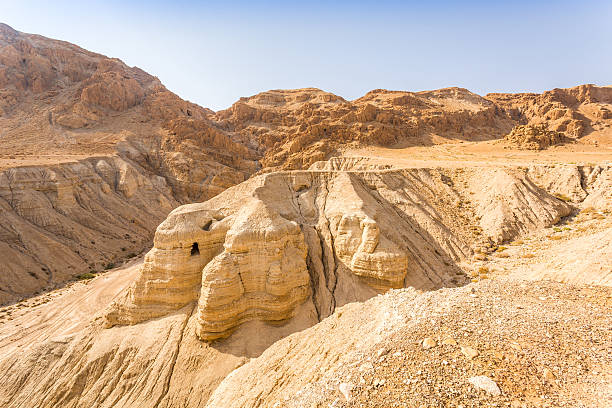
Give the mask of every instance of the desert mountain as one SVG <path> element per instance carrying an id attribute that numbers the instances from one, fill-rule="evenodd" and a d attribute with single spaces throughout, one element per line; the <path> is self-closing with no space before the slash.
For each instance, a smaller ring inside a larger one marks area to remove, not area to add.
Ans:
<path id="1" fill-rule="evenodd" d="M 0 164 L 0 199 L 2 226 L 0 230 L 0 252 L 5 260 L 0 277 L 0 303 L 12 300 L 90 271 L 102 270 L 150 245 L 153 231 L 171 209 L 181 203 L 204 200 L 245 179 L 258 168 L 253 155 L 245 145 L 234 142 L 207 119 L 213 112 L 184 101 L 163 87 L 159 80 L 137 68 L 130 68 L 120 61 L 87 51 L 68 43 L 18 32 L 5 25 L 0 25 L 0 137 L 2 141 Z"/>
<path id="2" fill-rule="evenodd" d="M 1 208 L 0 253 L 7 260 L 0 275 L 0 303 L 13 300 L 89 272 L 101 271 L 141 251 L 149 245 L 154 229 L 173 208 L 184 203 L 204 201 L 260 172 L 282 169 L 302 169 L 352 147 L 432 145 L 445 142 L 495 140 L 507 135 L 508 144 L 531 149 L 582 138 L 605 141 L 610 135 L 612 88 L 588 85 L 536 94 L 493 94 L 482 97 L 457 87 L 419 93 L 375 90 L 352 102 L 318 89 L 268 91 L 236 102 L 231 108 L 216 113 L 183 100 L 166 89 L 158 79 L 137 68 L 64 42 L 19 32 L 2 23 L 0 30 L 0 197 Z"/>
<path id="3" fill-rule="evenodd" d="M 67 43 L 17 31 L 0 23 L 0 305 L 0 360 L 0 406 L 21 408 L 84 407 L 303 407 L 420 406 L 605 407 L 610 400 L 610 306 L 612 278 L 612 88 L 587 85 L 535 94 L 490 94 L 483 97 L 457 87 L 421 92 L 374 90 L 352 102 L 318 89 L 272 90 L 239 100 L 227 110 L 214 112 L 178 98 L 147 72 Z"/>
<path id="4" fill-rule="evenodd" d="M 310 170 L 276 172 L 256 176 L 203 203 L 185 205 L 175 209 L 157 229 L 153 247 L 143 261 L 5 309 L 0 316 L 0 403 L 17 407 L 199 407 L 390 406 L 399 403 L 415 406 L 462 401 L 472 405 L 501 404 L 519 406 L 606 406 L 605 373 L 610 354 L 604 328 L 609 326 L 609 287 L 593 285 L 610 284 L 610 221 L 612 170 L 610 166 L 545 165 L 497 167 L 407 168 L 369 164 L 368 159 L 340 158 L 314 164 Z M 598 255 L 577 274 L 574 266 L 558 263 L 568 246 Z M 560 280 L 571 279 L 575 284 L 535 281 L 543 276 L 534 266 L 549 262 L 546 272 Z M 522 262 L 522 271 L 511 262 Z"/>

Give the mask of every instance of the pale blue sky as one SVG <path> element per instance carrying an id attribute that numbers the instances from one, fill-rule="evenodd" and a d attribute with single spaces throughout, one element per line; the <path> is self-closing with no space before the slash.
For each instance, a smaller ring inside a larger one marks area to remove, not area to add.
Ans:
<path id="1" fill-rule="evenodd" d="M 317 87 L 353 100 L 374 88 L 382 88 L 414 91 L 460 85 L 480 94 L 499 91 L 537 91 L 586 83 L 612 85 L 612 1 L 511 1 L 507 2 L 465 1 L 326 1 L 294 2 L 268 1 L 78 1 L 0 0 L 0 20 L 18 30 L 69 41 L 90 50 L 121 59 L 159 77 L 168 88 L 184 98 L 215 110 L 227 108 L 241 96 L 248 96 L 268 89 Z"/>

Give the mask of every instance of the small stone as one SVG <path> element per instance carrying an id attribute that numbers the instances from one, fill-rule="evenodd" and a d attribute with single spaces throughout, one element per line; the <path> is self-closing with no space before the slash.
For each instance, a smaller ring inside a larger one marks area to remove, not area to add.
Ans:
<path id="1" fill-rule="evenodd" d="M 389 352 L 388 349 L 384 348 L 380 348 L 382 349 L 379 349 L 377 353 L 377 357 L 381 357 L 385 355 Z"/>
<path id="2" fill-rule="evenodd" d="M 476 388 L 483 390 L 492 395 L 497 396 L 501 395 L 501 391 L 496 383 L 487 376 L 475 376 L 477 377 L 472 377 L 467 380 Z"/>
<path id="3" fill-rule="evenodd" d="M 375 379 L 373 385 L 375 386 L 373 387 L 383 386 L 385 384 L 386 380 L 384 379 Z"/>
<path id="4" fill-rule="evenodd" d="M 425 338 L 422 343 L 422 347 L 425 349 L 430 349 L 437 346 L 437 344 L 435 340 L 431 338 L 427 337 L 429 338 Z"/>
<path id="5" fill-rule="evenodd" d="M 455 346 L 458 344 L 456 340 L 450 337 L 446 338 L 442 341 L 442 344 L 446 345 Z"/>
<path id="6" fill-rule="evenodd" d="M 515 343 L 510 343 L 510 347 L 517 351 L 522 351 L 522 350 L 521 346 Z"/>
<path id="7" fill-rule="evenodd" d="M 351 392 L 354 387 L 353 384 L 349 383 L 341 383 L 339 386 L 339 390 L 343 395 L 348 403 L 349 400 L 350 402 L 351 396 Z"/>
<path id="8" fill-rule="evenodd" d="M 475 349 L 468 346 L 461 346 L 461 351 L 464 355 L 470 359 L 472 359 L 478 356 L 479 354 L 479 352 Z"/>
<path id="9" fill-rule="evenodd" d="M 547 382 L 552 383 L 556 380 L 556 376 L 554 374 L 550 369 L 546 368 L 543 369 L 543 374 L 544 378 Z"/>

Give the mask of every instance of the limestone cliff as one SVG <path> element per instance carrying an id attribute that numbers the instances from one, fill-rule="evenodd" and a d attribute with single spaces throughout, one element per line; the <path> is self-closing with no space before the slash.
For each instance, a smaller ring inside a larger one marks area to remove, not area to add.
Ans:
<path id="1" fill-rule="evenodd" d="M 489 94 L 484 97 L 492 101 L 505 111 L 519 125 L 528 125 L 528 129 L 541 129 L 539 133 L 549 130 L 548 136 L 558 134 L 570 140 L 593 134 L 598 135 L 609 135 L 612 130 L 612 87 L 608 86 L 600 87 L 590 84 L 564 89 L 555 89 L 541 94 L 529 93 L 508 94 L 500 93 Z M 525 133 L 525 128 L 518 128 L 512 133 Z M 538 148 L 546 147 L 554 143 L 548 142 Z"/>
<path id="2" fill-rule="evenodd" d="M 0 255 L 9 261 L 0 264 L 0 304 L 52 287 L 83 273 L 100 271 L 141 251 L 149 245 L 155 228 L 173 208 L 182 203 L 205 200 L 244 180 L 258 169 L 253 152 L 219 129 L 208 118 L 213 112 L 181 99 L 166 89 L 158 79 L 137 68 L 65 42 L 20 32 L 0 23 L 0 207 Z"/>
<path id="3" fill-rule="evenodd" d="M 199 339 L 212 340 L 227 336 L 244 322 L 255 320 L 278 324 L 287 322 L 304 302 L 313 305 L 318 320 L 330 315 L 336 308 L 349 302 L 361 301 L 392 288 L 411 287 L 428 289 L 461 284 L 467 280 L 457 263 L 472 256 L 472 247 L 512 239 L 526 232 L 555 223 L 571 211 L 571 206 L 534 185 L 523 170 L 492 170 L 488 178 L 498 188 L 492 189 L 482 187 L 482 171 L 475 169 L 407 169 L 401 170 L 340 171 L 322 170 L 280 172 L 259 176 L 229 189 L 205 203 L 182 206 L 172 212 L 157 229 L 154 248 L 148 253 L 137 280 L 105 313 L 106 326 L 133 324 L 164 315 L 194 304 Z M 475 196 L 464 185 L 482 188 L 481 193 Z"/>
<path id="4" fill-rule="evenodd" d="M 560 261 L 580 262 L 586 269 L 578 272 L 591 277 L 592 267 L 606 266 L 610 219 L 590 212 L 592 221 L 607 229 L 592 235 L 571 226 L 576 240 L 538 242 L 537 233 L 551 234 L 550 224 L 576 207 L 594 203 L 610 209 L 610 166 L 559 165 L 494 168 L 465 166 L 453 168 L 367 169 L 367 158 L 338 159 L 312 166 L 320 170 L 280 172 L 258 176 L 233 187 L 204 203 L 184 205 L 172 211 L 156 232 L 155 245 L 144 261 L 0 310 L 0 405 L 14 407 L 186 407 L 267 406 L 283 400 L 289 406 L 329 405 L 342 396 L 341 382 L 353 383 L 356 401 L 392 407 L 391 398 L 420 398 L 418 404 L 441 405 L 437 393 L 420 393 L 419 384 L 403 382 L 426 371 L 442 387 L 452 381 L 465 402 L 491 403 L 484 393 L 474 394 L 465 379 L 495 367 L 496 378 L 506 400 L 521 398 L 530 390 L 547 390 L 548 402 L 569 397 L 568 407 L 579 401 L 607 401 L 593 391 L 605 389 L 605 376 L 578 376 L 586 400 L 574 391 L 543 382 L 541 367 L 554 367 L 572 355 L 571 368 L 555 370 L 559 380 L 569 383 L 579 366 L 605 373 L 607 315 L 601 311 L 610 295 L 607 287 L 524 281 L 495 277 L 459 288 L 466 280 L 465 273 L 483 263 L 471 260 L 472 249 L 528 233 L 524 245 L 559 245 L 558 250 L 568 252 L 577 239 L 582 242 L 579 253 L 596 265 L 560 254 L 540 266 L 549 272 L 575 275 L 576 269 Z M 459 347 L 469 345 L 479 350 L 478 358 L 467 358 Z M 591 341 L 576 357 L 575 338 Z M 425 350 L 422 339 L 431 337 L 436 346 Z M 572 190 L 575 195 L 567 202 L 549 193 L 568 195 Z M 380 377 L 394 387 L 372 386 Z M 516 240 L 506 251 L 523 251 Z M 501 366 L 519 377 L 502 375 Z M 600 274 L 609 284 L 609 268 Z M 584 315 L 595 324 L 583 325 Z M 525 352 L 546 347 L 540 354 Z M 388 291 L 401 285 L 414 287 Z"/>
<path id="5" fill-rule="evenodd" d="M 388 146 L 400 144 L 405 145 L 428 145 L 450 140 L 485 140 L 502 136 L 512 128 L 512 120 L 492 102 L 462 88 L 448 88 L 434 91 L 414 92 L 374 90 L 353 101 L 348 101 L 336 95 L 313 88 L 292 90 L 274 90 L 261 93 L 248 98 L 242 98 L 229 109 L 217 113 L 216 118 L 220 126 L 235 133 L 239 139 L 261 152 L 263 168 L 286 169 L 306 168 L 316 161 L 324 160 L 346 146 L 371 145 Z"/>
<path id="6" fill-rule="evenodd" d="M 418 92 L 375 90 L 353 101 L 316 89 L 274 90 L 241 99 L 228 109 L 217 113 L 184 100 L 166 89 L 158 79 L 140 69 L 68 43 L 18 31 L 0 23 L 0 205 L 5 209 L 0 216 L 4 232 L 0 232 L 0 256 L 12 260 L 0 266 L 0 305 L 56 285 L 85 272 L 98 271 L 144 248 L 157 223 L 179 204 L 205 201 L 254 175 L 276 169 L 304 169 L 347 148 L 358 146 L 406 146 L 497 139 L 509 134 L 522 144 L 544 148 L 561 140 L 582 140 L 593 142 L 611 135 L 611 88 L 587 85 L 535 94 L 492 94 L 482 97 L 460 88 Z M 375 272 L 359 271 L 363 263 L 380 263 L 402 269 L 403 261 L 369 251 L 378 238 L 378 246 L 387 245 L 367 216 L 342 220 L 339 257 L 364 278 L 377 280 Z M 358 235 L 363 228 L 362 239 L 372 244 L 359 244 Z M 103 244 L 105 238 L 93 239 L 96 234 L 113 239 Z M 383 285 L 401 280 L 396 275 Z M 107 220 L 116 212 L 117 220 Z"/>

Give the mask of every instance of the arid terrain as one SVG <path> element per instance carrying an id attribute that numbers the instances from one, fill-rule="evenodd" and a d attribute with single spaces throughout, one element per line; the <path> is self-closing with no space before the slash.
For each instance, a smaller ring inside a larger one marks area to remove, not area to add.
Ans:
<path id="1" fill-rule="evenodd" d="M 461 87 L 419 92 L 374 90 L 353 101 L 318 89 L 272 90 L 242 99 L 218 113 L 181 99 L 143 70 L 68 43 L 22 32 L 0 25 L 0 407 L 463 407 L 609 407 L 612 401 L 612 86 L 583 85 L 539 93 L 477 95 Z"/>

